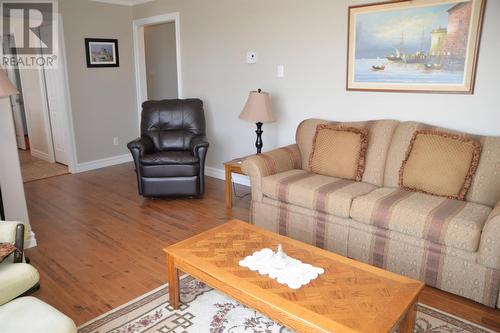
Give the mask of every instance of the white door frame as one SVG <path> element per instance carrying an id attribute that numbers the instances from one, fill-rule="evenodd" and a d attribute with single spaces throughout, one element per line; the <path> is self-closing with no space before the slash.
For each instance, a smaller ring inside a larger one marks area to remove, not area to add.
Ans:
<path id="1" fill-rule="evenodd" d="M 181 68 L 182 70 L 181 59 L 180 32 L 180 16 L 179 12 L 175 12 L 166 14 L 139 19 L 133 21 L 133 36 L 134 48 L 135 70 L 136 85 L 137 105 L 139 124 L 140 128 L 140 123 L 142 107 L 142 102 L 147 100 L 147 87 L 146 64 L 145 53 L 144 30 L 145 26 L 157 24 L 175 22 L 176 48 L 177 72 L 178 98 L 182 98 L 182 81 Z"/>
<path id="2" fill-rule="evenodd" d="M 58 42 L 60 60 L 58 65 L 62 67 L 64 79 L 64 90 L 66 105 L 66 124 L 67 128 L 68 150 L 69 157 L 68 170 L 71 173 L 77 173 L 77 163 L 78 165 L 77 154 L 74 127 L 72 107 L 69 83 L 69 78 L 67 65 L 67 61 L 66 48 L 64 36 L 63 19 L 62 14 L 58 13 L 59 29 L 59 44 Z"/>

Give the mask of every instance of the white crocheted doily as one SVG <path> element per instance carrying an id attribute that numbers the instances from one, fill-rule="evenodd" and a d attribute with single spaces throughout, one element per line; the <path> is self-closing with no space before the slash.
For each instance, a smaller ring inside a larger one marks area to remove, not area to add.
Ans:
<path id="1" fill-rule="evenodd" d="M 284 255 L 280 255 L 280 252 L 275 253 L 270 248 L 265 248 L 252 254 L 239 262 L 240 266 L 246 267 L 253 271 L 257 271 L 261 275 L 269 275 L 270 278 L 276 279 L 279 283 L 287 285 L 290 289 L 297 289 L 313 280 L 317 278 L 319 274 L 323 274 L 325 269 L 316 267 L 309 264 L 303 263 L 299 260 Z"/>

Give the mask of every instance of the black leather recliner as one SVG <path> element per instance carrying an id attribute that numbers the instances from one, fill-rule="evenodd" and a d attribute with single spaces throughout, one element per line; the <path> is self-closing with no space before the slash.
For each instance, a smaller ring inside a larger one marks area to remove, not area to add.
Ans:
<path id="1" fill-rule="evenodd" d="M 205 120 L 202 100 L 196 99 L 174 99 L 176 100 L 147 101 L 142 104 L 141 127 L 141 137 L 131 142 L 127 146 L 131 152 L 134 159 L 138 183 L 139 194 L 146 196 L 197 196 L 204 193 L 204 172 L 205 160 L 209 144 L 205 136 Z"/>

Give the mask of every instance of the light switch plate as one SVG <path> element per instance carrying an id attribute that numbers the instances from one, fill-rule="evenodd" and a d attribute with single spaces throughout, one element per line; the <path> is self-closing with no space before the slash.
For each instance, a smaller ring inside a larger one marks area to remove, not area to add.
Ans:
<path id="1" fill-rule="evenodd" d="M 248 52 L 247 53 L 246 60 L 247 64 L 255 64 L 257 61 L 257 56 L 256 52 L 252 51 Z"/>
<path id="2" fill-rule="evenodd" d="M 278 65 L 277 68 L 277 77 L 279 78 L 283 78 L 285 74 L 284 66 L 282 65 Z"/>

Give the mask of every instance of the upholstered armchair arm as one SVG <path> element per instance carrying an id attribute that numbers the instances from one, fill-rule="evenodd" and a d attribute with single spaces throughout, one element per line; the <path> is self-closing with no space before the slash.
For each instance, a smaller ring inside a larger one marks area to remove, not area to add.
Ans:
<path id="1" fill-rule="evenodd" d="M 199 155 L 200 151 L 204 150 L 205 151 L 209 146 L 209 142 L 208 142 L 206 137 L 204 136 L 195 136 L 191 141 L 190 147 L 194 155 L 199 157 Z"/>
<path id="2" fill-rule="evenodd" d="M 0 243 L 14 243 L 17 249 L 14 255 L 13 262 L 16 263 L 22 262 L 23 256 L 24 246 L 24 242 L 28 234 L 25 230 L 25 225 L 19 222 L 0 221 Z"/>
<path id="3" fill-rule="evenodd" d="M 483 265 L 491 268 L 500 270 L 500 201 L 492 211 L 489 216 L 484 226 L 482 231 L 480 243 L 479 250 L 478 262 Z"/>
<path id="4" fill-rule="evenodd" d="M 289 170 L 302 168 L 301 157 L 300 151 L 297 144 L 282 147 L 265 153 L 252 156 L 245 159 L 242 165 L 242 171 L 250 177 L 252 192 L 252 200 L 262 201 L 261 180 L 264 177 Z"/>
<path id="5" fill-rule="evenodd" d="M 134 153 L 135 150 L 137 154 L 137 157 L 141 157 L 145 154 L 146 154 L 150 153 L 154 151 L 154 147 L 153 143 L 150 138 L 144 137 L 140 137 L 128 143 L 127 146 L 134 156 L 134 158 L 136 157 Z"/>
<path id="6" fill-rule="evenodd" d="M 138 182 L 138 189 L 140 194 L 143 194 L 142 187 L 141 179 L 140 158 L 147 154 L 154 152 L 154 147 L 153 143 L 150 138 L 144 137 L 140 137 L 128 143 L 127 146 L 131 153 L 135 164 L 136 173 Z"/>
<path id="7" fill-rule="evenodd" d="M 204 174 L 205 168 L 205 163 L 207 152 L 209 147 L 209 143 L 205 136 L 197 136 L 191 139 L 190 147 L 194 156 L 198 157 L 199 161 L 200 169 L 199 173 L 200 177 L 200 193 L 203 194 L 204 192 L 205 183 L 204 179 L 205 173 Z"/>

